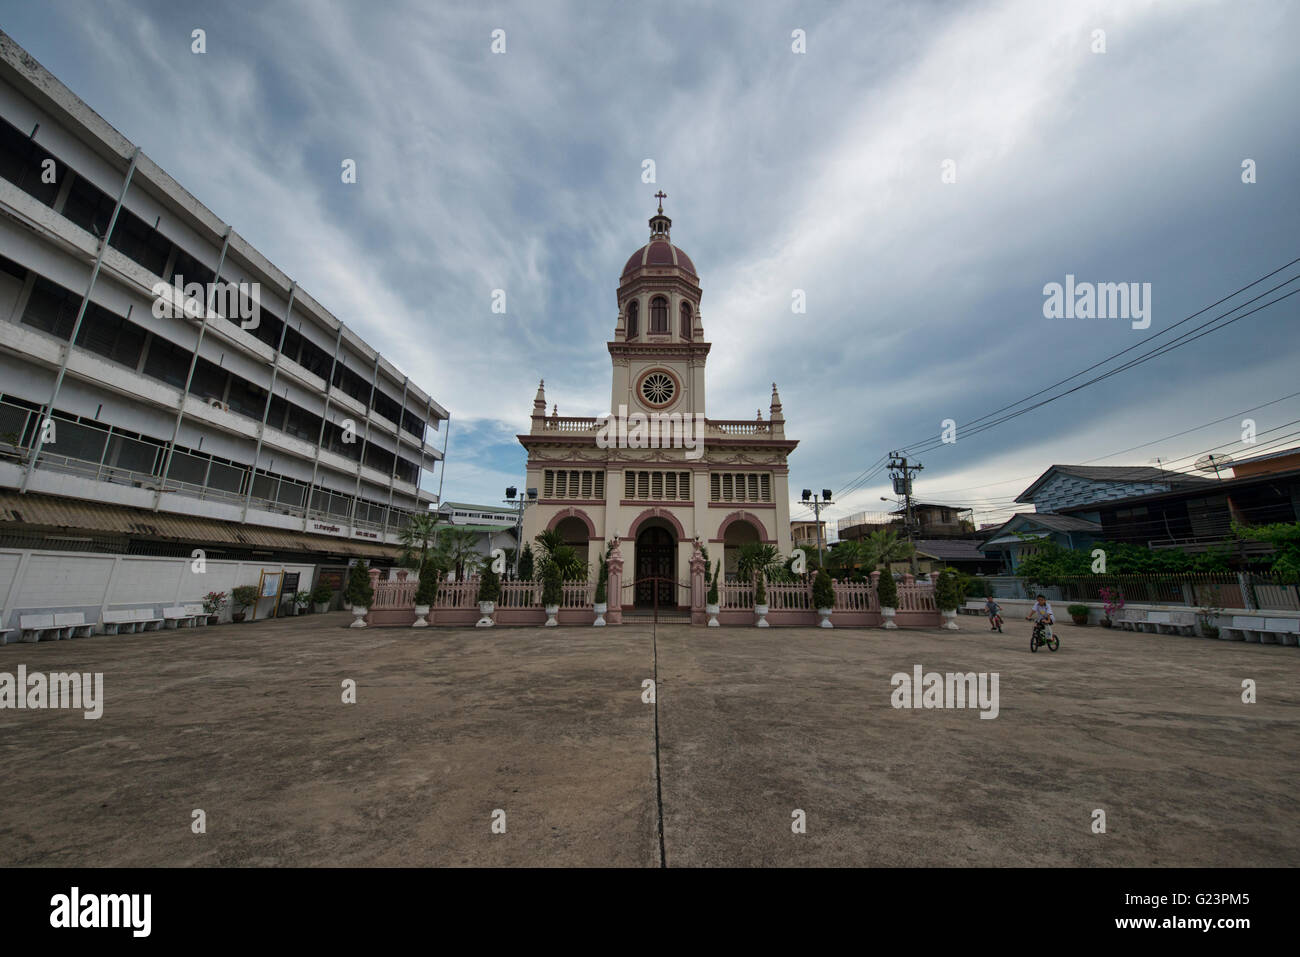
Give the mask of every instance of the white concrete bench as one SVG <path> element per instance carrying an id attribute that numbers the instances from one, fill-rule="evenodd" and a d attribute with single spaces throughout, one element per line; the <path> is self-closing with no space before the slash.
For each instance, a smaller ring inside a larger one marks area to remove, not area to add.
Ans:
<path id="1" fill-rule="evenodd" d="M 1194 611 L 1159 611 L 1126 609 L 1116 623 L 1124 630 L 1152 633 L 1193 635 L 1197 633 L 1197 617 Z"/>
<path id="2" fill-rule="evenodd" d="M 160 630 L 165 620 L 154 615 L 151 608 L 135 609 L 106 611 L 103 616 L 103 621 L 105 633 L 111 635 Z"/>
<path id="3" fill-rule="evenodd" d="M 20 617 L 21 642 L 34 643 L 44 640 L 56 640 L 66 637 L 70 637 L 62 626 L 56 626 L 54 614 L 42 614 L 38 615 L 24 615 Z"/>
<path id="4" fill-rule="evenodd" d="M 202 603 L 189 603 L 184 606 L 186 613 L 193 617 L 195 626 L 207 626 L 209 622 L 209 617 Z"/>
<path id="5" fill-rule="evenodd" d="M 1220 637 L 1226 640 L 1242 640 L 1267 644 L 1300 645 L 1300 618 L 1273 618 L 1262 616 L 1239 616 L 1233 615 L 1230 626 L 1220 626 Z"/>
<path id="6" fill-rule="evenodd" d="M 163 609 L 163 619 L 167 628 L 171 629 L 192 627 L 196 625 L 196 614 L 188 610 L 186 606 L 173 606 Z"/>
<path id="7" fill-rule="evenodd" d="M 7 637 L 14 629 L 10 629 L 0 628 L 0 646 L 7 644 Z"/>
<path id="8" fill-rule="evenodd" d="M 81 637 L 89 637 L 94 634 L 95 623 L 86 623 L 83 613 L 64 613 L 54 615 L 55 626 L 66 630 L 66 637 L 72 638 Z"/>
<path id="9" fill-rule="evenodd" d="M 981 615 L 985 613 L 985 602 L 982 600 L 968 599 L 959 611 L 964 614 L 977 615 Z"/>

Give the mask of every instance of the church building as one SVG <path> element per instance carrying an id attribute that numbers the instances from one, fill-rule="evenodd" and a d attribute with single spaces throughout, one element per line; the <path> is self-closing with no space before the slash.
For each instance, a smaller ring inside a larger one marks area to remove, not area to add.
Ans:
<path id="1" fill-rule="evenodd" d="M 697 537 L 713 559 L 724 558 L 724 573 L 732 575 L 740 547 L 751 542 L 771 543 L 786 557 L 791 552 L 787 458 L 798 442 L 786 438 L 780 397 L 773 383 L 768 418 L 722 419 L 708 417 L 706 409 L 706 361 L 712 345 L 704 337 L 699 276 L 691 259 L 670 240 L 671 221 L 663 212 L 661 191 L 658 212 L 649 220 L 650 240 L 631 255 L 623 269 L 617 289 L 618 316 L 613 338 L 607 345 L 611 360 L 610 420 L 605 417 L 561 417 L 555 405 L 548 416 L 543 379 L 534 400 L 529 433 L 518 437 L 527 452 L 527 489 L 536 491 L 536 503 L 524 511 L 524 542 L 546 529 L 554 529 L 596 568 L 606 541 L 619 538 L 625 563 L 623 595 L 609 597 L 610 605 L 689 607 L 689 560 Z"/>

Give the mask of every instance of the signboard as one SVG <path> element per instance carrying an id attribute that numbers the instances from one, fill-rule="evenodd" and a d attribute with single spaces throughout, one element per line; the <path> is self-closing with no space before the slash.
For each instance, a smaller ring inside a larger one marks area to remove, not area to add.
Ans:
<path id="1" fill-rule="evenodd" d="M 343 536 L 347 534 L 342 527 L 337 524 L 318 522 L 312 522 L 310 530 L 316 533 Z"/>
<path id="2" fill-rule="evenodd" d="M 269 571 L 263 570 L 260 575 L 258 589 L 258 599 L 276 599 L 271 608 L 273 618 L 278 608 L 278 599 L 280 594 L 281 584 L 284 576 L 282 571 Z M 255 601 L 249 621 L 256 620 L 257 608 L 257 603 Z"/>
<path id="3" fill-rule="evenodd" d="M 347 568 L 338 566 L 325 567 L 323 566 L 317 569 L 316 585 L 324 584 L 329 586 L 333 591 L 340 592 L 344 589 L 347 572 Z"/>
<path id="4" fill-rule="evenodd" d="M 279 617 L 281 609 L 287 604 L 292 607 L 294 597 L 299 590 L 300 573 L 296 572 L 290 573 L 285 571 L 281 591 L 281 599 L 276 611 L 276 617 Z M 296 608 L 292 610 L 296 613 Z"/>

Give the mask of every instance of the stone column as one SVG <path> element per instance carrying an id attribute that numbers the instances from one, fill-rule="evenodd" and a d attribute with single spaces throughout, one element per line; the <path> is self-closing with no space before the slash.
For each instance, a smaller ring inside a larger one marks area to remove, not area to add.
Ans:
<path id="1" fill-rule="evenodd" d="M 697 537 L 693 542 L 694 548 L 690 560 L 691 600 L 691 625 L 703 625 L 707 623 L 705 612 L 706 588 L 706 564 L 701 549 L 700 541 Z"/>
<path id="2" fill-rule="evenodd" d="M 607 589 L 608 610 L 605 616 L 608 625 L 621 625 L 622 621 L 621 613 L 622 599 L 622 573 L 624 562 L 621 552 L 621 542 L 615 537 L 614 546 L 607 563 L 608 572 Z"/>

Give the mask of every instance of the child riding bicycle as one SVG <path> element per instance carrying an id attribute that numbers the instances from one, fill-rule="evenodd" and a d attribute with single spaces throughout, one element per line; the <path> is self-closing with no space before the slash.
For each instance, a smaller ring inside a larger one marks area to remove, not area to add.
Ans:
<path id="1" fill-rule="evenodd" d="M 1043 623 L 1042 630 L 1042 637 L 1044 641 L 1049 640 L 1052 636 L 1052 625 L 1055 623 L 1051 605 L 1043 594 L 1036 595 L 1036 601 L 1026 616 L 1026 621 L 1036 618 Z"/>
<path id="2" fill-rule="evenodd" d="M 1000 607 L 991 594 L 986 599 L 985 612 L 990 624 L 990 631 L 1001 631 L 1002 619 L 1000 613 Z"/>

